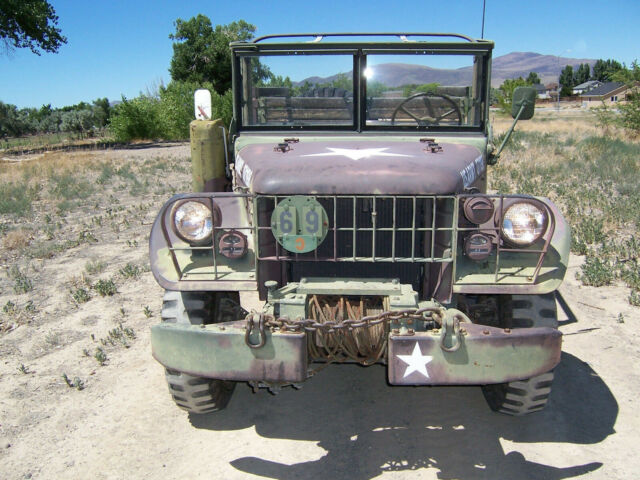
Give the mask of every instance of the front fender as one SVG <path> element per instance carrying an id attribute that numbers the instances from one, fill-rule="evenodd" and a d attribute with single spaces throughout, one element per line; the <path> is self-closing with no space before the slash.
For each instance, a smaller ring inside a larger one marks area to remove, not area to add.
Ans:
<path id="1" fill-rule="evenodd" d="M 223 192 L 205 192 L 194 194 L 180 194 L 173 197 L 164 204 L 154 222 L 149 239 L 149 250 L 151 271 L 159 285 L 168 290 L 189 291 L 225 291 L 256 290 L 256 260 L 253 230 L 249 217 L 248 206 L 251 202 L 251 195 Z M 173 205 L 183 199 L 197 199 L 217 206 L 221 213 L 220 225 L 215 227 L 209 245 L 196 247 L 189 245 L 173 231 L 171 213 Z M 228 230 L 238 230 L 247 237 L 248 251 L 241 259 L 229 259 L 218 253 L 217 240 L 222 233 Z"/>
<path id="2" fill-rule="evenodd" d="M 475 262 L 464 255 L 462 247 L 458 249 L 456 259 L 456 271 L 453 287 L 453 293 L 470 294 L 543 294 L 555 291 L 561 285 L 567 270 L 571 243 L 570 226 L 555 204 L 545 197 L 534 197 L 545 206 L 551 218 L 550 228 L 552 233 L 539 269 L 537 269 L 539 257 L 536 253 L 542 248 L 541 244 L 528 247 L 529 252 L 503 249 L 498 263 L 495 253 L 488 262 Z M 506 196 L 492 195 L 494 199 L 508 198 Z M 517 198 L 521 196 L 509 196 L 509 198 Z"/>

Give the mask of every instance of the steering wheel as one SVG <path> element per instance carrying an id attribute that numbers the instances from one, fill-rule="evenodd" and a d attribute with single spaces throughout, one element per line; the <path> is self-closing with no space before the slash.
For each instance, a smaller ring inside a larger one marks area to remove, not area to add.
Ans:
<path id="1" fill-rule="evenodd" d="M 419 126 L 425 126 L 437 124 L 444 118 L 449 116 L 455 114 L 457 118 L 457 124 L 462 126 L 462 114 L 459 105 L 449 96 L 445 94 L 433 92 L 420 92 L 404 99 L 396 108 L 393 113 L 391 119 L 391 125 L 395 125 L 396 117 L 399 112 L 403 112 L 416 121 Z M 423 117 L 419 117 L 407 109 L 406 105 L 417 98 L 422 98 L 424 105 L 428 111 L 428 115 Z M 451 104 L 452 108 L 439 115 L 435 113 L 430 97 L 441 97 Z"/>

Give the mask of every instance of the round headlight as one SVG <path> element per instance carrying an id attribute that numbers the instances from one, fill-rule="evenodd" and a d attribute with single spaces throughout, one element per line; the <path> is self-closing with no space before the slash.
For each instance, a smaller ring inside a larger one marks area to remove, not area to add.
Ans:
<path id="1" fill-rule="evenodd" d="M 503 215 L 502 222 L 502 235 L 505 240 L 510 243 L 517 246 L 527 246 L 533 244 L 545 233 L 547 225 L 547 216 L 544 210 L 533 203 L 525 202 L 519 202 L 508 206 Z"/>
<path id="2" fill-rule="evenodd" d="M 195 201 L 186 201 L 174 207 L 173 216 L 173 223 L 175 231 L 182 239 L 190 243 L 204 243 L 211 240 L 213 225 L 213 216 L 211 211 L 205 204 Z"/>

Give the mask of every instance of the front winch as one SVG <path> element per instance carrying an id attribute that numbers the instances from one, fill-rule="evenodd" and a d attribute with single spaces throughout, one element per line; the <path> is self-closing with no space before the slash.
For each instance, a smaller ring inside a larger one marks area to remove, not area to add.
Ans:
<path id="1" fill-rule="evenodd" d="M 299 284 L 291 284 L 277 290 L 271 282 L 267 285 L 269 292 L 268 314 L 251 314 L 246 317 L 247 345 L 253 349 L 260 348 L 256 333 L 261 327 L 271 331 L 302 332 L 307 333 L 307 347 L 309 358 L 317 361 L 346 362 L 353 361 L 367 366 L 387 358 L 388 333 L 412 335 L 416 331 L 422 331 L 442 327 L 445 309 L 435 302 L 418 302 L 418 296 L 409 285 L 401 285 L 398 280 L 379 281 L 303 279 Z"/>

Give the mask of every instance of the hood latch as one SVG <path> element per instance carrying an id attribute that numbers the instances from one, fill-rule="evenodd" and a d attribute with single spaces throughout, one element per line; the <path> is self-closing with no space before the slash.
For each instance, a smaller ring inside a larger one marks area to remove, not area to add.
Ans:
<path id="1" fill-rule="evenodd" d="M 278 143 L 276 147 L 275 146 L 273 150 L 277 152 L 278 151 L 285 153 L 291 150 L 291 144 L 294 143 L 298 143 L 300 139 L 296 138 L 285 138 L 283 142 L 282 143 Z"/>
<path id="2" fill-rule="evenodd" d="M 423 150 L 427 153 L 434 153 L 443 152 L 443 148 L 436 142 L 434 138 L 420 138 L 420 142 L 422 143 L 426 143 L 426 146 Z"/>

